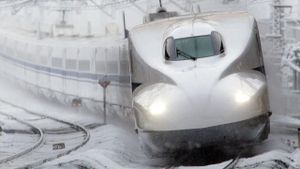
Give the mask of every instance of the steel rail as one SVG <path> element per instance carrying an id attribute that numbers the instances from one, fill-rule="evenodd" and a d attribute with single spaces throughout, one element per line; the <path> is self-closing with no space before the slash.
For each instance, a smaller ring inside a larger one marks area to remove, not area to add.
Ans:
<path id="1" fill-rule="evenodd" d="M 57 122 L 65 124 L 78 131 L 82 131 L 84 134 L 84 139 L 81 143 L 74 147 L 55 156 L 44 159 L 42 159 L 24 166 L 20 167 L 20 169 L 27 168 L 32 168 L 37 167 L 45 163 L 56 159 L 69 154 L 72 152 L 77 150 L 85 145 L 90 139 L 90 134 L 89 130 L 84 127 L 84 126 L 70 122 L 53 117 L 47 115 L 43 115 L 32 111 L 17 105 L 6 101 L 1 99 L 0 98 L 0 102 L 10 105 L 16 108 L 20 109 L 29 114 L 37 116 L 44 118 L 50 119 Z"/>
<path id="2" fill-rule="evenodd" d="M 28 153 L 32 151 L 38 147 L 43 143 L 44 139 L 44 134 L 42 130 L 42 129 L 39 128 L 25 121 L 8 114 L 4 113 L 5 112 L 0 112 L 1 115 L 8 117 L 25 125 L 30 127 L 35 132 L 39 135 L 40 135 L 39 139 L 31 146 L 30 147 L 20 151 L 11 156 L 1 159 L 0 160 L 0 164 L 5 163 L 11 161 Z"/>
<path id="3" fill-rule="evenodd" d="M 237 154 L 239 155 L 233 159 L 229 164 L 224 167 L 224 169 L 234 169 L 236 165 L 237 165 L 239 160 L 240 160 L 241 154 Z"/>

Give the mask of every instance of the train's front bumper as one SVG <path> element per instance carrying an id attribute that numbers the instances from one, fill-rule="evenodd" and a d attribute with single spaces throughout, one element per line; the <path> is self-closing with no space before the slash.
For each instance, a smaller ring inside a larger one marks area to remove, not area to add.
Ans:
<path id="1" fill-rule="evenodd" d="M 136 123 L 136 128 L 147 131 L 173 131 L 206 128 L 213 126 L 221 126 L 221 125 L 234 123 L 260 116 L 268 112 L 268 98 L 266 84 L 263 75 L 253 72 L 248 73 L 239 73 L 228 76 L 220 80 L 213 85 L 205 85 L 203 84 L 193 88 L 189 86 L 175 85 L 163 83 L 157 83 L 149 85 L 144 85 L 134 92 L 133 101 L 133 105 Z"/>
<path id="2" fill-rule="evenodd" d="M 150 149 L 152 154 L 161 154 L 165 152 L 168 153 L 173 150 L 188 149 L 205 147 L 210 146 L 240 146 L 262 141 L 267 139 L 270 129 L 269 120 L 269 116 L 270 115 L 266 114 L 247 120 L 234 123 L 211 127 L 207 128 L 186 130 L 168 131 L 146 131 L 140 130 L 139 133 L 140 138 L 144 147 L 149 150 Z"/>

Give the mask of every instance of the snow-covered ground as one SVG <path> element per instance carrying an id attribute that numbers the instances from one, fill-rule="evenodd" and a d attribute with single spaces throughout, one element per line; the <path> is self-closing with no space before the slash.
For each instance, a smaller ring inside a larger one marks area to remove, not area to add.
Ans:
<path id="1" fill-rule="evenodd" d="M 133 127 L 122 121 L 114 115 L 110 115 L 109 118 L 110 125 L 102 126 L 103 120 L 101 119 L 102 115 L 100 114 L 93 114 L 82 109 L 69 107 L 53 101 L 52 102 L 42 97 L 33 95 L 29 92 L 9 82 L 1 81 L 0 87 L 1 89 L 0 100 L 4 100 L 17 106 L 21 106 L 34 112 L 49 116 L 54 117 L 73 123 L 85 126 L 88 128 L 91 136 L 89 142 L 81 148 L 78 151 L 54 161 L 45 164 L 40 168 L 47 168 L 56 167 L 59 163 L 61 167 L 68 166 L 79 163 L 88 167 L 86 168 L 103 168 L 103 166 L 107 166 L 109 168 L 142 168 L 145 166 L 155 166 L 163 163 L 159 160 L 149 160 L 140 149 L 138 145 L 138 140 L 133 130 Z M 49 122 L 48 123 L 44 121 L 41 125 L 48 130 L 58 128 L 57 124 Z M 11 108 L 8 109 L 4 107 L 1 111 L 6 111 L 17 116 L 21 116 L 26 119 L 23 114 L 18 113 L 18 111 Z M 5 120 L 0 115 L 0 121 Z M 49 157 L 51 153 L 51 150 L 49 150 Z M 0 138 L 0 146 L 2 142 Z"/>
<path id="2" fill-rule="evenodd" d="M 45 163 L 35 168 L 63 168 L 67 169 L 72 168 L 144 168 L 161 168 L 172 165 L 169 159 L 150 159 L 145 156 L 139 146 L 138 139 L 134 131 L 130 120 L 125 121 L 114 115 L 109 115 L 109 125 L 102 126 L 101 114 L 97 114 L 80 109 L 66 106 L 33 94 L 6 80 L 0 80 L 0 99 L 25 108 L 37 113 L 61 119 L 66 121 L 84 126 L 88 129 L 91 137 L 87 144 L 75 151 L 69 154 Z M 272 133 L 267 141 L 262 144 L 256 146 L 252 149 L 254 157 L 246 158 L 240 158 L 235 168 L 299 168 L 300 162 L 300 151 L 294 148 L 298 144 L 296 131 L 291 131 L 283 127 L 277 123 L 272 123 Z M 180 164 L 178 168 L 186 168 L 213 169 L 226 167 L 231 161 L 230 159 L 223 159 L 227 161 L 222 163 L 205 166 L 190 166 L 186 163 Z M 13 115 L 18 115 L 26 119 L 23 115 L 17 113 L 18 108 L 6 108 L 2 102 L 1 111 L 9 112 Z M 42 126 L 49 130 L 57 128 L 57 125 L 54 125 L 49 122 Z M 5 120 L 5 117 L 0 116 L 1 125 L 5 123 L 9 126 L 9 122 Z M 272 121 L 277 121 L 282 117 L 274 116 Z M 25 136 L 19 135 L 19 140 L 26 140 Z M 206 157 L 199 156 L 199 161 Z M 0 143 L 2 142 L 4 137 L 0 137 Z M 54 152 L 49 151 L 49 156 Z"/>

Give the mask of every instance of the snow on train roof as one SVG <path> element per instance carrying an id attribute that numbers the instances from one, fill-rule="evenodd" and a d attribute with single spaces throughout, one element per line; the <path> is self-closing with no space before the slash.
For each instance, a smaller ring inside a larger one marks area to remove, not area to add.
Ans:
<path id="1" fill-rule="evenodd" d="M 34 45 L 53 46 L 53 47 L 57 46 L 60 47 L 64 46 L 65 47 L 99 47 L 97 46 L 105 47 L 109 47 L 113 45 L 122 43 L 125 39 L 120 35 L 109 36 L 95 37 L 66 37 L 50 38 L 46 38 L 38 39 L 35 33 L 30 32 L 21 30 L 20 29 L 4 28 L 0 28 L 0 38 L 6 38 L 12 41 L 27 43 Z"/>
<path id="2" fill-rule="evenodd" d="M 220 33 L 225 47 L 227 58 L 235 59 L 237 57 L 243 52 L 246 47 L 251 36 L 253 31 L 253 25 L 255 21 L 252 16 L 245 12 L 219 12 L 215 13 L 206 13 L 194 15 L 190 15 L 160 20 L 137 26 L 130 31 L 130 36 L 133 44 L 138 53 L 143 55 L 143 59 L 147 62 L 152 62 L 155 67 L 161 67 L 160 64 L 164 64 L 164 60 L 162 56 L 163 52 L 163 46 L 165 39 L 172 35 L 173 31 L 178 29 L 182 29 L 182 27 L 191 25 L 191 32 L 183 32 L 186 34 L 190 33 L 189 37 L 190 36 L 197 36 L 193 34 L 194 30 L 200 28 L 202 23 L 212 28 L 211 32 L 212 31 L 216 31 Z M 200 23 L 197 28 L 193 28 L 195 23 Z M 147 42 L 147 46 L 143 45 Z M 231 61 L 226 59 L 224 60 Z M 201 62 L 200 60 L 197 62 Z"/>
<path id="3" fill-rule="evenodd" d="M 180 20 L 195 19 L 201 19 L 204 21 L 202 22 L 207 22 L 213 24 L 221 24 L 230 23 L 230 21 L 235 21 L 230 24 L 235 24 L 236 22 L 240 22 L 248 18 L 250 19 L 250 15 L 246 12 L 240 11 L 236 11 L 234 12 L 212 12 L 202 13 L 191 15 L 186 15 L 164 19 L 158 20 L 140 25 L 137 26 L 133 28 L 134 31 L 141 30 L 141 29 L 150 28 L 158 26 L 165 25 L 165 23 L 168 25 L 173 24 L 171 23 L 182 21 Z"/>
<path id="4" fill-rule="evenodd" d="M 183 26 L 190 25 L 194 26 L 195 23 L 204 23 L 210 26 L 220 32 L 225 40 L 233 39 L 235 35 L 240 34 L 246 36 L 245 38 L 249 38 L 249 33 L 246 32 L 251 32 L 252 27 L 254 20 L 252 16 L 245 12 L 219 12 L 217 13 L 205 13 L 193 15 L 189 15 L 164 19 L 144 24 L 134 27 L 130 32 L 132 39 L 143 39 L 141 40 L 154 39 L 154 36 L 156 41 L 163 38 L 163 40 L 168 37 L 168 32 L 178 29 Z M 234 40 L 238 40 L 237 41 L 241 40 L 241 36 L 240 38 Z"/>

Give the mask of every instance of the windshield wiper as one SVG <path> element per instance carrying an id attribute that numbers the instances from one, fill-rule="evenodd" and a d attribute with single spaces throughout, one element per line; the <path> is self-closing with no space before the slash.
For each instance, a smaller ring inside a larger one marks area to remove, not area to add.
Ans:
<path id="1" fill-rule="evenodd" d="M 196 57 L 192 56 L 181 50 L 177 49 L 176 50 L 177 54 L 178 54 L 188 59 L 190 59 L 194 61 L 197 59 Z"/>

